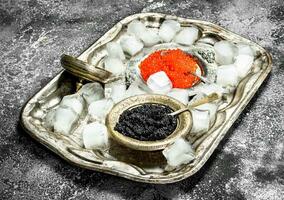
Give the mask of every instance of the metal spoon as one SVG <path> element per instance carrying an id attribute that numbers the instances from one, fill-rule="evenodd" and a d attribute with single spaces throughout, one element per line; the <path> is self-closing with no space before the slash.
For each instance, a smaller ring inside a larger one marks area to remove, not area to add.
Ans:
<path id="1" fill-rule="evenodd" d="M 203 76 L 197 74 L 193 72 L 188 72 L 191 74 L 197 77 L 202 81 L 205 83 L 211 84 L 212 82 L 208 80 L 208 79 Z"/>
<path id="2" fill-rule="evenodd" d="M 191 111 L 189 110 L 197 106 L 207 103 L 212 102 L 216 100 L 221 98 L 217 93 L 213 93 L 209 95 L 200 99 L 194 103 L 185 108 L 178 110 L 174 112 L 167 114 L 173 116 L 178 115 L 186 111 Z"/>

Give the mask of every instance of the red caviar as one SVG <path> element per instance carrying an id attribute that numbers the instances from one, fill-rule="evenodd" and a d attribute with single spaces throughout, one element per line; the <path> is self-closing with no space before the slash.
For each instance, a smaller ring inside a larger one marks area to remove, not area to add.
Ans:
<path id="1" fill-rule="evenodd" d="M 174 88 L 190 88 L 199 81 L 199 78 L 190 73 L 195 73 L 197 68 L 199 67 L 198 62 L 194 57 L 186 53 L 179 49 L 175 49 L 171 50 L 160 50 L 155 52 L 151 54 L 145 59 L 140 63 L 140 71 L 142 77 L 146 82 L 150 75 L 160 71 L 164 71 L 172 82 Z"/>

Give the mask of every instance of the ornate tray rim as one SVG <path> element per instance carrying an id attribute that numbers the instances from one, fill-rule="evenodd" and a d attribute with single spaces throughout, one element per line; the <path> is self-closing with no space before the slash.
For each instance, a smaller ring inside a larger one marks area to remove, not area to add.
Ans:
<path id="1" fill-rule="evenodd" d="M 67 150 L 58 149 L 52 145 L 51 141 L 45 138 L 39 136 L 38 132 L 34 131 L 29 123 L 25 114 L 30 109 L 30 105 L 35 102 L 32 101 L 41 95 L 43 91 L 59 79 L 59 77 L 63 74 L 65 70 L 62 70 L 43 87 L 38 91 L 26 102 L 21 111 L 20 116 L 20 123 L 24 130 L 34 139 L 58 155 L 69 163 L 73 165 L 88 169 L 97 171 L 126 178 L 134 181 L 158 184 L 163 184 L 177 182 L 195 174 L 206 162 L 212 154 L 229 129 L 239 116 L 255 94 L 260 86 L 272 69 L 272 59 L 270 54 L 261 46 L 235 33 L 210 22 L 204 21 L 202 20 L 190 19 L 159 13 L 140 13 L 131 15 L 121 20 L 95 42 L 92 44 L 78 56 L 79 59 L 87 61 L 90 53 L 95 49 L 103 45 L 109 41 L 108 35 L 118 29 L 116 26 L 140 17 L 162 17 L 173 18 L 186 21 L 190 23 L 201 23 L 205 25 L 210 26 L 242 38 L 243 40 L 255 45 L 265 53 L 268 60 L 266 68 L 259 76 L 251 88 L 243 98 L 239 106 L 234 111 L 229 121 L 224 124 L 222 128 L 205 153 L 203 158 L 190 170 L 184 173 L 168 177 L 164 179 L 160 179 L 149 177 L 141 177 L 134 174 L 126 173 L 122 171 L 113 169 L 107 169 L 103 166 L 96 165 L 88 163 L 69 153 L 68 154 L 68 147 Z"/>

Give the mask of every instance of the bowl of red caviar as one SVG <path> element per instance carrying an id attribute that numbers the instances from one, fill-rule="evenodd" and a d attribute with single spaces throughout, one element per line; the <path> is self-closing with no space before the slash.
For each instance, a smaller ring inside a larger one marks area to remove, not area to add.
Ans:
<path id="1" fill-rule="evenodd" d="M 199 77 L 204 75 L 204 70 L 201 61 L 197 57 L 182 50 L 177 48 L 178 49 L 165 49 L 155 51 L 147 56 L 141 61 L 139 65 L 140 73 L 141 78 L 146 82 L 150 75 L 160 71 L 164 71 L 172 82 L 173 88 L 181 88 L 183 89 L 190 88 L 197 84 L 201 81 Z"/>

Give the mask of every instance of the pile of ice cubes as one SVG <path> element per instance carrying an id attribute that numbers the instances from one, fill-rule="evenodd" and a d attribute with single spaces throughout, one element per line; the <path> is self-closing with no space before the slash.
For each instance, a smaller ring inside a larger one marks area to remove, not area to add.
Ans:
<path id="1" fill-rule="evenodd" d="M 256 52 L 254 50 L 251 46 L 242 43 L 234 44 L 228 41 L 223 40 L 218 42 L 214 44 L 215 57 L 216 61 L 219 65 L 216 72 L 216 83 L 222 87 L 226 87 L 230 86 L 232 87 L 236 87 L 240 80 L 244 78 L 248 74 L 252 68 L 253 63 Z"/>
<path id="2" fill-rule="evenodd" d="M 108 142 L 108 136 L 107 129 L 104 123 L 105 121 L 105 117 L 109 111 L 112 107 L 114 103 L 111 99 L 105 99 L 104 89 L 100 83 L 86 83 L 77 93 L 65 96 L 63 98 L 57 108 L 54 109 L 48 112 L 46 116 L 44 121 L 44 125 L 49 129 L 57 133 L 68 135 L 72 134 L 73 130 L 78 126 L 80 119 L 87 115 L 88 121 L 87 125 L 83 129 L 82 136 L 84 147 L 87 148 L 93 149 L 106 147 Z"/>

